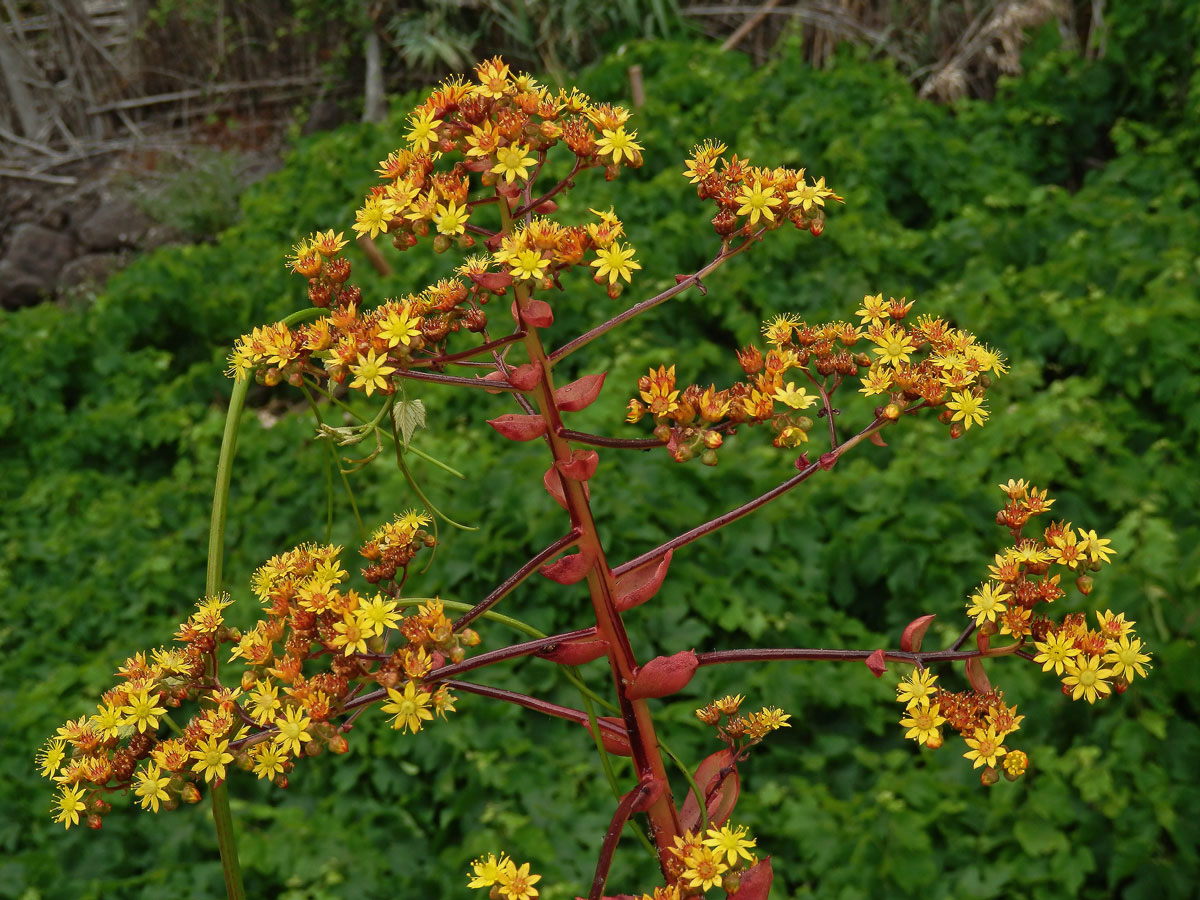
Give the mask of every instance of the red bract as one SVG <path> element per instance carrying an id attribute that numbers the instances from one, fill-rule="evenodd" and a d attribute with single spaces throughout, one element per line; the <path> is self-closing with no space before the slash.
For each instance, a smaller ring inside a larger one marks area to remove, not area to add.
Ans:
<path id="1" fill-rule="evenodd" d="M 669 551 L 659 560 L 653 560 L 620 576 L 616 581 L 617 591 L 616 605 L 618 610 L 624 611 L 642 604 L 654 596 L 662 585 L 672 558 L 673 551 Z"/>
<path id="2" fill-rule="evenodd" d="M 728 748 L 710 754 L 697 768 L 693 780 L 706 799 L 709 827 L 720 827 L 729 819 L 737 802 L 740 788 L 740 782 L 733 754 Z M 689 791 L 680 811 L 681 826 L 687 831 L 699 832 L 702 825 L 700 806 L 693 791 Z"/>
<path id="3" fill-rule="evenodd" d="M 599 395 L 607 373 L 601 373 L 585 376 L 556 390 L 554 395 L 557 406 L 562 412 L 577 412 L 589 406 Z"/>
<path id="4" fill-rule="evenodd" d="M 546 422 L 541 416 L 533 415 L 506 414 L 486 422 L 503 436 L 513 441 L 529 441 L 543 436 L 547 430 Z"/>
<path id="5" fill-rule="evenodd" d="M 662 697 L 675 693 L 689 683 L 698 668 L 698 661 L 694 651 L 688 650 L 668 656 L 655 657 L 636 671 L 633 681 L 626 688 L 625 693 L 628 699 L 633 700 Z"/>

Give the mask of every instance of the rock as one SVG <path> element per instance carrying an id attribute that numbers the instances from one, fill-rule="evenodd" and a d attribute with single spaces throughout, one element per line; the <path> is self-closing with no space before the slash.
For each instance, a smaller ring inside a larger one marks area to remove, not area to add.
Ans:
<path id="1" fill-rule="evenodd" d="M 110 275 L 124 266 L 126 259 L 124 254 L 116 253 L 97 253 L 82 255 L 65 264 L 56 282 L 59 288 L 98 288 L 103 286 Z"/>
<path id="2" fill-rule="evenodd" d="M 0 263 L 0 307 L 13 308 L 37 302 L 42 294 L 51 292 L 63 267 L 75 254 L 75 243 L 69 236 L 35 224 L 20 224 L 13 229 L 8 249 Z"/>
<path id="3" fill-rule="evenodd" d="M 156 222 L 149 227 L 139 243 L 139 248 L 146 251 L 150 251 L 167 245 L 192 243 L 192 239 L 183 231 L 170 224 Z"/>
<path id="4" fill-rule="evenodd" d="M 94 251 L 110 251 L 136 246 L 152 223 L 150 218 L 137 207 L 129 198 L 116 195 L 105 196 L 95 211 L 80 222 L 77 228 L 80 239 L 87 248 Z"/>

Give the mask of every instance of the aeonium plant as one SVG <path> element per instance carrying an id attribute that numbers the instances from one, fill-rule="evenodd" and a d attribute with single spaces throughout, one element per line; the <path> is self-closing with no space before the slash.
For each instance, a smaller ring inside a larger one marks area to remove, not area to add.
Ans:
<path id="1" fill-rule="evenodd" d="M 1069 589 L 1090 594 L 1093 576 L 1115 553 L 1106 539 L 1061 520 L 1038 525 L 1055 501 L 1023 478 L 1007 480 L 996 520 L 1009 535 L 965 603 L 965 626 L 949 647 L 922 648 L 933 614 L 917 615 L 892 649 L 687 649 L 646 660 L 627 628 L 627 612 L 655 599 L 674 553 L 836 467 L 842 456 L 918 415 L 934 415 L 956 439 L 987 423 L 986 393 L 1007 368 L 1001 354 L 940 316 L 911 314 L 913 302 L 876 294 L 848 306 L 846 319 L 816 322 L 784 312 L 763 325 L 761 339 L 738 350 L 726 385 L 684 383 L 669 360 L 618 392 L 629 397 L 627 422 L 647 429 L 638 438 L 593 434 L 570 428 L 571 415 L 591 405 L 606 386 L 603 372 L 560 384 L 555 369 L 567 357 L 685 290 L 706 291 L 703 278 L 778 230 L 822 234 L 828 205 L 842 199 L 803 170 L 755 165 L 712 140 L 694 148 L 683 175 L 713 207 L 714 252 L 708 264 L 566 341 L 554 327 L 565 272 L 581 268 L 615 301 L 641 268 L 617 211 L 598 202 L 583 221 L 561 221 L 556 200 L 592 169 L 611 180 L 643 160 L 629 111 L 571 90 L 552 91 L 494 59 L 436 89 L 411 115 L 404 145 L 385 159 L 352 229 L 371 240 L 386 234 L 398 251 L 431 242 L 435 251 L 467 254 L 452 276 L 402 298 L 366 300 L 352 281 L 344 233 L 318 232 L 294 246 L 288 265 L 307 282 L 310 307 L 241 337 L 229 358 L 234 388 L 217 474 L 206 593 L 169 643 L 128 657 L 94 711 L 64 724 L 38 753 L 37 766 L 56 785 L 55 822 L 99 828 L 118 797 L 154 814 L 211 796 L 229 897 L 244 896 L 229 810 L 227 780 L 236 769 L 283 787 L 304 758 L 347 750 L 355 721 L 377 707 L 396 730 L 411 737 L 491 700 L 579 724 L 580 744 L 602 755 L 616 797 L 610 827 L 596 838 L 597 860 L 588 898 L 602 897 L 620 835 L 631 832 L 657 860 L 663 881 L 641 897 L 668 900 L 718 894 L 753 900 L 769 893 L 773 863 L 746 823 L 735 823 L 740 771 L 754 748 L 789 723 L 789 713 L 770 705 L 748 712 L 742 694 L 714 698 L 695 712 L 714 737 L 713 753 L 690 764 L 671 752 L 655 723 L 655 702 L 684 688 L 700 667 L 774 660 L 857 661 L 879 676 L 889 663 L 909 668 L 897 691 L 902 734 L 929 749 L 941 748 L 949 732 L 984 784 L 1021 778 L 1031 764 L 1018 739 L 1024 717 L 985 672 L 985 660 L 1003 656 L 1040 666 L 1073 700 L 1104 701 L 1145 675 L 1149 658 L 1123 613 L 1055 615 L 1055 604 Z M 250 380 L 267 385 L 289 384 L 308 398 L 320 435 L 340 445 L 375 444 L 354 466 L 366 465 L 389 443 L 423 508 L 399 511 L 361 543 L 355 574 L 341 547 L 313 542 L 278 553 L 256 571 L 250 585 L 258 621 L 241 630 L 224 621 L 233 598 L 219 591 L 225 510 L 239 415 Z M 442 598 L 412 590 L 445 517 L 417 486 L 403 460 L 425 415 L 402 385 L 423 380 L 475 391 L 492 429 L 506 440 L 542 442 L 548 453 L 541 489 L 563 510 L 562 536 L 515 568 L 484 597 Z M 624 562 L 610 559 L 594 519 L 589 487 L 602 453 L 616 466 L 622 450 L 662 447 L 676 461 L 717 465 L 726 443 L 768 433 L 792 473 L 759 495 Z M 544 635 L 520 620 L 521 584 L 536 575 L 564 585 L 586 584 L 591 613 L 572 631 Z M 470 673 L 532 655 L 556 666 L 580 690 L 580 709 L 476 682 Z M 540 875 L 501 847 L 465 865 L 469 886 L 507 900 L 538 897 Z M 602 659 L 609 666 L 608 692 L 591 689 L 573 667 Z M 865 398 L 862 420 L 847 429 L 834 398 L 849 391 Z M 962 690 L 939 681 L 948 668 L 963 672 Z M 331 409 L 357 419 L 357 425 L 329 425 Z M 506 394 L 512 411 L 497 414 L 491 394 Z"/>

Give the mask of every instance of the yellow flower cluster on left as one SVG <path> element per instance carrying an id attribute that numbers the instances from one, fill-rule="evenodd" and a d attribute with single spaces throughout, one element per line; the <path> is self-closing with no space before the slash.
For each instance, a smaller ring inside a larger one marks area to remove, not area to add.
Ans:
<path id="1" fill-rule="evenodd" d="M 541 879 L 542 875 L 530 872 L 530 863 L 526 862 L 518 866 L 506 855 L 489 854 L 474 861 L 472 865 L 472 870 L 468 875 L 470 888 L 491 888 L 491 896 L 511 900 L 533 900 L 540 892 L 533 886 Z"/>
<path id="2" fill-rule="evenodd" d="M 198 784 L 225 780 L 229 765 L 238 765 L 283 787 L 296 760 L 318 748 L 344 753 L 348 742 L 335 720 L 363 703 L 354 686 L 372 682 L 381 689 L 367 700 L 390 698 L 383 706 L 397 729 L 415 732 L 436 715 L 453 712 L 455 699 L 445 686 L 427 683 L 443 659 L 460 660 L 479 639 L 471 628 L 454 632 L 440 600 L 422 601 L 410 615 L 403 615 L 395 586 L 420 549 L 432 543 L 427 514 L 409 511 L 378 529 L 360 551 L 372 563 L 365 572 L 383 589 L 369 597 L 344 584 L 349 576 L 340 563 L 341 547 L 306 544 L 272 558 L 255 572 L 251 587 L 263 606 L 263 618 L 244 632 L 225 623 L 225 612 L 232 602 L 227 595 L 203 598 L 174 634 L 177 644 L 130 656 L 117 672 L 118 683 L 103 694 L 95 713 L 64 724 L 35 756 L 39 772 L 58 786 L 54 820 L 70 828 L 85 818 L 90 826 L 99 827 L 111 794 L 130 790 L 142 808 L 156 812 L 199 800 Z M 196 701 L 199 709 L 183 724 L 172 721 L 170 713 L 185 701 Z M 217 677 L 229 673 L 229 663 L 240 663 L 240 683 L 230 688 Z M 219 665 L 220 646 L 230 645 L 228 664 Z M 312 672 L 317 660 L 324 670 Z"/>

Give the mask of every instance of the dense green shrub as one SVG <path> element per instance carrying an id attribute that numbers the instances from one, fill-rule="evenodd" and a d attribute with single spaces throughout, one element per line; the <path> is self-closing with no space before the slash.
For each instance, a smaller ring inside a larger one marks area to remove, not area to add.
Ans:
<path id="1" fill-rule="evenodd" d="M 621 94 L 627 65 L 642 63 L 649 98 L 637 121 L 648 165 L 611 189 L 645 267 L 638 285 L 649 294 L 705 261 L 707 223 L 677 174 L 692 143 L 715 135 L 751 159 L 809 166 L 848 199 L 819 242 L 779 236 L 713 275 L 706 298 L 692 293 L 644 317 L 640 329 L 586 350 L 588 370 L 609 369 L 608 389 L 579 426 L 622 434 L 622 403 L 647 365 L 678 358 L 681 380 L 733 369 L 732 347 L 751 338 L 763 316 L 787 310 L 844 317 L 866 291 L 909 296 L 1000 346 L 1014 363 L 979 438 L 953 443 L 931 422 L 913 424 L 757 516 L 681 552 L 637 639 L 657 651 L 656 633 L 703 648 L 782 644 L 890 646 L 913 613 L 939 612 L 948 634 L 1002 534 L 989 520 L 1000 480 L 1023 475 L 1053 489 L 1062 516 L 1096 525 L 1120 552 L 1094 598 L 1128 612 L 1158 651 L 1150 680 L 1100 711 L 1064 703 L 1047 679 L 1009 665 L 1005 688 L 1029 715 L 1023 730 L 1035 767 L 1028 780 L 983 791 L 952 753 L 920 754 L 902 743 L 890 690 L 860 666 L 778 664 L 721 680 L 709 669 L 667 710 L 668 740 L 691 757 L 708 752 L 690 700 L 734 689 L 793 712 L 795 726 L 749 769 L 743 809 L 764 846 L 793 861 L 777 873 L 778 896 L 1185 897 L 1200 874 L 1192 763 L 1200 752 L 1192 592 L 1200 583 L 1198 430 L 1200 319 L 1195 129 L 1132 64 L 1151 51 L 1117 19 L 1108 62 L 1087 64 L 1041 35 L 1025 78 L 1003 86 L 995 103 L 941 108 L 917 101 L 895 72 L 847 54 L 826 72 L 803 68 L 787 51 L 760 71 L 707 45 L 637 45 L 580 76 L 596 95 Z M 243 196 L 241 220 L 213 245 L 161 250 L 119 274 L 91 307 L 37 307 L 0 317 L 9 387 L 0 403 L 3 687 L 0 896 L 164 897 L 220 895 L 220 876 L 206 810 L 110 817 L 103 836 L 56 830 L 31 763 L 36 744 L 66 715 L 79 715 L 130 651 L 158 640 L 202 591 L 208 505 L 227 380 L 220 374 L 229 343 L 240 331 L 304 305 L 303 284 L 281 265 L 288 244 L 315 227 L 344 226 L 400 129 L 353 126 L 300 143 L 282 169 Z M 547 898 L 574 896 L 609 810 L 575 806 L 600 776 L 577 731 L 501 709 L 486 720 L 468 710 L 424 740 L 398 741 L 369 716 L 352 754 L 303 767 L 286 797 L 234 780 L 249 894 L 293 898 L 462 893 L 465 862 L 503 843 L 538 861 Z M 515 455 L 478 426 L 504 408 L 503 398 L 458 397 L 430 388 L 428 448 L 472 476 L 462 483 L 423 467 L 417 474 L 450 514 L 482 525 L 482 535 L 449 534 L 421 589 L 468 601 L 553 537 L 543 519 L 548 498 L 514 488 L 542 470 L 534 449 Z M 304 419 L 248 416 L 230 514 L 229 589 L 244 594 L 248 573 L 273 551 L 326 534 L 326 453 Z M 658 453 L 606 459 L 596 479 L 614 559 L 634 556 L 666 532 L 721 512 L 789 474 L 778 456 L 735 438 L 716 470 L 674 465 Z M 368 524 L 412 501 L 401 478 L 377 466 L 353 480 Z M 442 261 L 414 250 L 386 280 L 355 264 L 367 297 L 400 293 L 435 276 Z M 534 661 L 496 684 L 556 691 L 555 671 Z M 563 335 L 607 316 L 591 302 L 557 317 Z M 541 786 L 527 773 L 552 766 L 564 777 Z M 570 621 L 547 602 L 540 628 Z M 1180 73 L 1185 50 L 1170 49 L 1161 65 Z M 373 797 L 349 808 L 338 797 L 349 791 Z"/>

